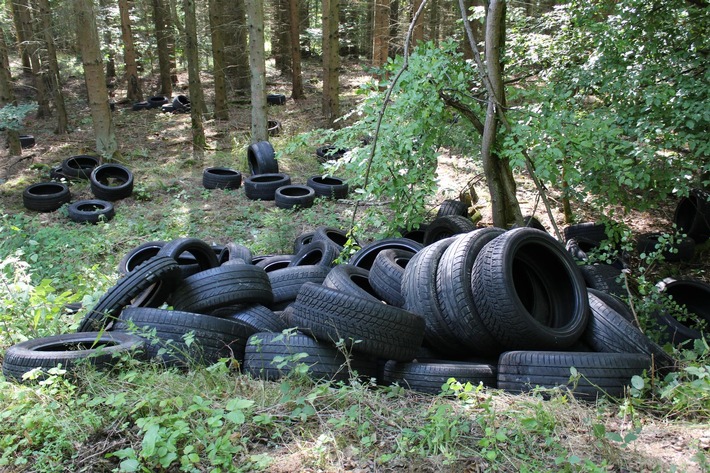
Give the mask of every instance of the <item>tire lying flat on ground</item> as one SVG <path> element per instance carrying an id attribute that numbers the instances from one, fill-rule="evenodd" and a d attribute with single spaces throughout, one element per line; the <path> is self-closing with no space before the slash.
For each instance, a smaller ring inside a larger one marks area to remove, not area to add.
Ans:
<path id="1" fill-rule="evenodd" d="M 274 199 L 276 207 L 284 209 L 309 208 L 313 205 L 316 195 L 314 190 L 308 186 L 291 184 L 277 188 L 275 192 Z"/>
<path id="2" fill-rule="evenodd" d="M 100 159 L 94 156 L 88 155 L 75 155 L 77 156 L 72 156 L 62 161 L 61 165 L 63 174 L 69 178 L 80 179 L 89 179 L 93 169 L 100 165 Z"/>
<path id="3" fill-rule="evenodd" d="M 219 167 L 208 167 L 203 172 L 203 187 L 207 189 L 237 189 L 241 186 L 242 176 L 240 172 L 231 168 Z"/>
<path id="4" fill-rule="evenodd" d="M 115 210 L 113 204 L 107 201 L 96 199 L 90 199 L 88 200 L 82 200 L 72 203 L 67 210 L 69 219 L 78 223 L 88 223 L 95 224 L 101 221 L 108 222 L 115 216 Z"/>
<path id="5" fill-rule="evenodd" d="M 442 392 L 442 388 L 450 378 L 455 378 L 458 382 L 465 384 L 470 382 L 474 386 L 478 386 L 481 382 L 485 387 L 497 388 L 497 367 L 495 363 L 478 363 L 443 360 L 429 360 L 417 362 L 398 362 L 391 360 L 386 363 L 384 370 L 384 381 L 389 384 L 396 383 L 411 390 L 433 394 L 438 394 Z"/>
<path id="6" fill-rule="evenodd" d="M 133 193 L 134 180 L 133 173 L 126 167 L 119 164 L 108 163 L 99 166 L 93 169 L 90 176 L 90 183 L 92 192 L 96 198 L 103 200 L 114 201 L 129 197 Z"/>
<path id="7" fill-rule="evenodd" d="M 57 210 L 63 205 L 70 202 L 71 198 L 71 194 L 66 184 L 57 182 L 44 182 L 30 185 L 23 190 L 23 204 L 26 209 L 42 212 L 49 212 Z"/>
<path id="8" fill-rule="evenodd" d="M 276 190 L 281 187 L 292 183 L 289 175 L 281 173 L 264 173 L 262 174 L 254 175 L 247 177 L 244 181 L 244 188 L 246 197 L 251 200 L 264 200 L 271 201 L 275 200 Z"/>

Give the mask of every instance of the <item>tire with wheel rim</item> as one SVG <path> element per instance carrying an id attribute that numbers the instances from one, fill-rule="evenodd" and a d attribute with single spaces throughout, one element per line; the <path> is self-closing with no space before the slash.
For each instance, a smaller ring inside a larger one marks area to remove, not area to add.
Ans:
<path id="1" fill-rule="evenodd" d="M 57 210 L 63 205 L 70 202 L 71 198 L 71 194 L 67 185 L 63 183 L 55 182 L 45 182 L 41 183 L 33 184 L 24 189 L 22 194 L 24 207 L 30 210 L 42 212 L 49 212 Z"/>
<path id="2" fill-rule="evenodd" d="M 95 199 L 89 200 L 82 200 L 72 203 L 67 210 L 69 219 L 78 223 L 85 223 L 96 224 L 100 222 L 109 222 L 115 215 L 115 210 L 113 204 L 106 201 Z"/>

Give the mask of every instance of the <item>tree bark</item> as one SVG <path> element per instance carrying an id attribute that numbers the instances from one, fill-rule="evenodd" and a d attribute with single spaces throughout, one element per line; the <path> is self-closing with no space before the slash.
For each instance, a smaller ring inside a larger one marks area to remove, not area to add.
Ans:
<path id="1" fill-rule="evenodd" d="M 99 0 L 99 17 L 103 19 L 104 26 L 103 30 L 102 28 L 104 45 L 108 46 L 113 44 L 113 39 L 111 30 L 112 24 L 112 19 L 110 15 L 112 4 L 111 6 L 107 0 Z M 105 49 L 106 59 L 106 65 L 105 72 L 107 79 L 113 79 L 116 77 L 115 58 L 113 48 L 109 47 Z"/>
<path id="2" fill-rule="evenodd" d="M 136 54 L 132 35 L 132 31 L 130 17 L 130 8 L 127 0 L 118 0 L 121 22 L 121 29 L 124 54 L 125 76 L 127 91 L 127 98 L 133 102 L 138 102 L 143 100 L 143 94 L 141 88 L 136 58 Z"/>
<path id="3" fill-rule="evenodd" d="M 251 139 L 253 143 L 267 140 L 266 93 L 264 39 L 264 19 L 263 0 L 246 0 L 247 25 L 249 33 L 249 60 L 251 71 L 251 98 L 252 106 Z"/>
<path id="4" fill-rule="evenodd" d="M 51 116 L 51 111 L 49 105 L 48 93 L 41 62 L 40 53 L 40 43 L 38 40 L 38 27 L 34 26 L 35 21 L 32 15 L 32 7 L 29 0 L 17 0 L 17 9 L 20 14 L 20 19 L 24 33 L 29 35 L 25 49 L 29 57 L 32 76 L 36 94 L 36 98 L 38 105 L 36 116 L 39 119 Z"/>
<path id="5" fill-rule="evenodd" d="M 44 34 L 44 41 L 46 46 L 47 52 L 49 75 L 49 81 L 51 86 L 54 104 L 57 117 L 57 126 L 54 133 L 61 134 L 68 133 L 68 121 L 66 107 L 63 94 L 61 89 L 62 85 L 60 73 L 54 40 L 50 6 L 48 0 L 38 0 L 39 12 L 41 23 L 41 28 Z"/>
<path id="6" fill-rule="evenodd" d="M 288 0 L 273 0 L 274 11 L 274 17 L 272 21 L 272 51 L 275 61 L 275 67 L 283 74 L 287 75 L 291 73 L 291 62 L 290 53 L 291 53 L 289 20 L 290 20 Z"/>
<path id="7" fill-rule="evenodd" d="M 31 73 L 31 68 L 30 57 L 27 51 L 27 45 L 31 39 L 31 30 L 27 30 L 25 27 L 31 23 L 29 19 L 23 19 L 23 16 L 29 13 L 27 9 L 21 7 L 22 3 L 18 0 L 11 0 L 11 6 L 15 28 L 18 48 L 22 63 L 23 73 Z"/>
<path id="8" fill-rule="evenodd" d="M 195 4 L 194 0 L 183 0 L 183 4 L 185 21 L 185 53 L 188 65 L 189 89 L 191 104 L 191 118 L 193 154 L 201 158 L 206 147 L 206 142 L 202 117 L 204 103 L 200 75 L 198 48 Z"/>
<path id="9" fill-rule="evenodd" d="M 297 100 L 304 98 L 303 81 L 302 77 L 301 62 L 300 35 L 300 29 L 299 0 L 289 0 L 290 32 L 291 57 L 292 65 L 292 99 Z"/>
<path id="10" fill-rule="evenodd" d="M 98 33 L 95 20 L 93 5 L 91 0 L 73 0 L 77 31 L 77 37 L 80 45 L 86 85 L 96 141 L 97 152 L 105 159 L 111 161 L 119 156 L 118 146 L 114 131 L 108 96 Z"/>
<path id="11" fill-rule="evenodd" d="M 224 28 L 223 19 L 224 3 L 220 0 L 210 0 L 209 5 L 209 15 L 212 44 L 213 68 L 215 100 L 214 118 L 218 120 L 229 120 L 227 98 L 223 35 L 224 37 Z"/>
<path id="12" fill-rule="evenodd" d="M 230 7 L 225 9 L 225 18 L 224 22 L 225 26 L 225 59 L 227 70 L 226 72 L 228 80 L 233 89 L 242 94 L 248 93 L 250 89 L 251 74 L 249 63 L 248 34 L 246 22 L 246 14 L 244 0 L 231 0 Z"/>
<path id="13" fill-rule="evenodd" d="M 416 47 L 419 43 L 423 41 L 424 37 L 424 29 L 423 16 L 420 15 L 416 22 L 412 31 L 411 39 L 411 43 L 412 47 Z M 422 0 L 413 0 L 412 12 L 411 13 L 413 18 L 415 11 L 416 13 L 422 4 Z"/>
<path id="14" fill-rule="evenodd" d="M 340 65 L 338 29 L 339 25 L 339 4 L 338 0 L 323 0 L 323 11 L 322 15 L 323 29 L 323 88 L 322 111 L 323 115 L 328 126 L 333 127 L 340 114 L 339 93 L 339 75 Z"/>
<path id="15" fill-rule="evenodd" d="M 439 44 L 441 15 L 440 17 L 440 8 L 439 0 L 431 0 L 429 7 L 429 12 L 428 39 L 432 41 L 437 48 Z"/>
<path id="16" fill-rule="evenodd" d="M 386 63 L 389 53 L 389 48 L 390 28 L 389 24 L 390 14 L 390 0 L 375 0 L 374 9 L 373 43 L 372 66 L 379 67 Z"/>
<path id="17" fill-rule="evenodd" d="M 171 76 L 171 55 L 170 51 L 174 49 L 174 37 L 171 30 L 170 23 L 170 14 L 164 0 L 152 0 L 153 11 L 153 15 L 158 53 L 160 80 L 161 87 L 160 94 L 166 96 L 172 96 L 172 90 L 173 82 Z"/>
<path id="18" fill-rule="evenodd" d="M 11 74 L 9 66 L 8 50 L 4 35 L 0 33 L 0 108 L 9 105 L 16 105 L 16 100 L 12 86 Z M 8 129 L 6 131 L 6 135 L 8 146 L 8 152 L 9 156 L 20 156 L 22 152 L 21 144 L 19 138 L 19 133 L 15 130 Z"/>

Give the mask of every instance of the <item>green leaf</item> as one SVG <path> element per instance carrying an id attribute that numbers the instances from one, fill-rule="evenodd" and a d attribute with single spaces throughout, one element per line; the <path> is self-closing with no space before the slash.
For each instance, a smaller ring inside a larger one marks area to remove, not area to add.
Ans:
<path id="1" fill-rule="evenodd" d="M 646 384 L 641 376 L 636 375 L 631 378 L 631 382 L 632 386 L 633 387 L 638 390 L 642 390 Z"/>
<path id="2" fill-rule="evenodd" d="M 137 459 L 126 459 L 120 462 L 120 471 L 129 473 L 138 471 L 140 464 Z"/>
<path id="3" fill-rule="evenodd" d="M 159 438 L 159 426 L 155 424 L 148 426 L 142 442 L 142 453 L 144 457 L 149 457 L 155 454 L 156 448 L 156 444 Z"/>

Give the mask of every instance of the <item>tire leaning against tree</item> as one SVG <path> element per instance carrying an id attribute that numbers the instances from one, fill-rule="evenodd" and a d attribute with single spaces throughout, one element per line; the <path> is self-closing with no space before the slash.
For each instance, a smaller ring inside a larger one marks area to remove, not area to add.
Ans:
<path id="1" fill-rule="evenodd" d="M 564 247 L 548 233 L 529 228 L 517 228 L 508 231 L 494 239 L 483 248 L 476 259 L 471 274 L 474 303 L 481 321 L 501 346 L 507 349 L 565 349 L 576 343 L 584 331 L 588 320 L 589 303 L 586 286 L 578 266 Z"/>
<path id="2" fill-rule="evenodd" d="M 49 212 L 57 210 L 63 205 L 69 203 L 71 199 L 71 194 L 67 185 L 59 182 L 43 182 L 30 185 L 25 188 L 22 195 L 24 207 L 30 210 L 42 212 Z"/>
<path id="3" fill-rule="evenodd" d="M 90 176 L 90 185 L 92 192 L 96 198 L 109 201 L 114 201 L 126 198 L 132 194 L 134 185 L 134 177 L 132 171 L 123 165 L 112 163 L 107 163 L 94 168 Z"/>
<path id="4" fill-rule="evenodd" d="M 408 361 L 413 359 L 422 343 L 424 332 L 424 322 L 421 317 L 410 312 L 374 301 L 343 293 L 336 290 L 312 283 L 305 283 L 301 288 L 295 302 L 290 306 L 293 310 L 289 320 L 301 330 L 312 335 L 319 340 L 336 344 L 342 340 L 346 349 L 385 359 Z"/>
<path id="5" fill-rule="evenodd" d="M 42 372 L 40 379 L 44 378 L 49 370 L 60 366 L 69 372 L 73 372 L 80 363 L 87 363 L 99 368 L 109 367 L 114 365 L 114 357 L 124 354 L 133 352 L 138 357 L 143 356 L 138 352 L 144 348 L 144 341 L 139 337 L 125 333 L 103 332 L 82 332 L 57 335 L 33 339 L 13 345 L 5 351 L 2 367 L 2 373 L 6 378 L 21 382 L 24 374 L 36 368 L 40 368 Z"/>

